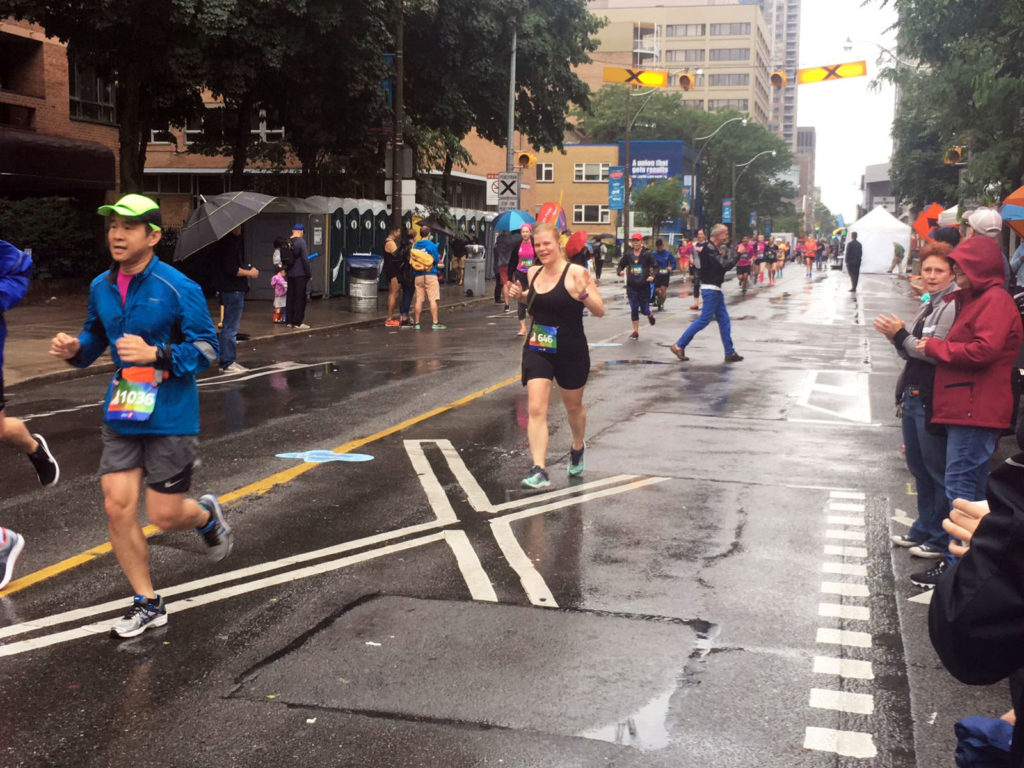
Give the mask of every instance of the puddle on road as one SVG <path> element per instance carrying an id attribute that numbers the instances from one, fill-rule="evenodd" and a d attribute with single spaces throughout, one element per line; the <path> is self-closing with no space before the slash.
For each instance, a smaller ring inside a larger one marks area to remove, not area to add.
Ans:
<path id="1" fill-rule="evenodd" d="M 672 365 L 676 361 L 669 361 L 638 359 L 632 359 L 630 360 L 614 360 L 602 361 L 593 365 L 591 370 L 601 370 L 608 367 L 623 367 L 634 366 L 657 365 Z"/>

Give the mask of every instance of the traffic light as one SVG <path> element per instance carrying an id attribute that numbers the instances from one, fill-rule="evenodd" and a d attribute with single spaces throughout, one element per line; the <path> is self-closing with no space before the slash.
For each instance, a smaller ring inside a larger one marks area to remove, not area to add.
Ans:
<path id="1" fill-rule="evenodd" d="M 953 146 L 945 151 L 943 161 L 945 165 L 957 165 L 962 164 L 963 160 L 964 150 L 963 146 Z"/>
<path id="2" fill-rule="evenodd" d="M 770 81 L 772 88 L 781 89 L 785 87 L 787 83 L 787 79 L 786 74 L 782 71 L 775 71 L 770 74 Z"/>
<path id="3" fill-rule="evenodd" d="M 516 155 L 516 164 L 522 168 L 528 168 L 536 165 L 536 157 L 534 154 L 526 152 L 521 152 Z"/>
<path id="4" fill-rule="evenodd" d="M 696 77 L 688 72 L 683 72 L 679 77 L 679 86 L 680 90 L 687 91 L 691 89 L 697 81 Z"/>

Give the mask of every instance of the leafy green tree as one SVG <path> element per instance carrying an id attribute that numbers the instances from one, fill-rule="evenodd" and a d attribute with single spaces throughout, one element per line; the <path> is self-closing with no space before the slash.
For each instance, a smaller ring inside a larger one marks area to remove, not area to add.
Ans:
<path id="1" fill-rule="evenodd" d="M 419 167 L 441 169 L 447 177 L 458 157 L 454 149 L 474 127 L 482 137 L 500 146 L 506 143 L 509 69 L 513 28 L 517 30 L 516 127 L 534 146 L 546 150 L 563 147 L 569 104 L 588 105 L 589 89 L 573 70 L 576 65 L 589 61 L 589 53 L 596 49 L 600 22 L 587 11 L 585 0 L 423 0 L 405 5 L 405 105 L 410 128 L 410 141 L 417 150 Z"/>
<path id="2" fill-rule="evenodd" d="M 120 181 L 123 190 L 140 190 L 150 130 L 181 123 L 200 103 L 201 72 L 195 63 L 200 60 L 199 48 L 206 26 L 216 18 L 230 12 L 236 0 L 158 0 L 154 2 L 113 3 L 106 0 L 5 0 L 0 6 L 0 15 L 25 19 L 41 24 L 49 34 L 67 43 L 71 55 L 84 65 L 93 66 L 100 75 L 116 84 L 117 117 L 119 124 Z"/>
<path id="3" fill-rule="evenodd" d="M 1017 0 L 978 0 L 968 3 L 945 0 L 880 0 L 881 5 L 893 5 L 899 14 L 897 33 L 899 59 L 889 67 L 884 76 L 904 86 L 893 135 L 897 141 L 893 161 L 898 193 L 916 204 L 949 192 L 951 170 L 939 168 L 942 153 L 952 145 L 966 146 L 969 155 L 958 194 L 995 202 L 1024 182 L 1024 132 L 1020 128 L 1019 104 L 1024 102 L 1024 15 Z M 923 128 L 922 141 L 915 141 L 914 128 Z M 922 143 L 927 141 L 937 141 L 933 149 Z M 901 60 L 910 58 L 916 68 Z M 914 172 L 915 163 L 924 167 Z"/>
<path id="4" fill-rule="evenodd" d="M 660 233 L 660 228 L 663 222 L 681 217 L 683 198 L 683 185 L 681 180 L 677 178 L 671 178 L 660 181 L 654 181 L 635 191 L 632 196 L 632 207 L 637 215 L 640 225 L 652 227 L 656 238 Z"/>
<path id="5" fill-rule="evenodd" d="M 745 117 L 742 113 L 726 110 L 710 114 L 685 107 L 678 93 L 656 91 L 650 95 L 630 98 L 630 114 L 635 116 L 630 138 L 637 140 L 682 140 L 701 151 L 700 178 L 705 222 L 721 221 L 721 200 L 731 197 L 733 168 L 763 151 L 772 150 L 777 154 L 761 156 L 742 177 L 737 189 L 738 205 L 734 206 L 734 222 L 748 222 L 750 210 L 756 209 L 760 216 L 782 217 L 794 213 L 790 200 L 796 193 L 790 184 L 777 180 L 777 176 L 789 169 L 793 162 L 792 154 L 783 140 L 752 119 L 744 125 L 739 119 L 726 125 L 707 143 L 694 142 L 696 138 L 709 135 L 730 119 Z M 625 86 L 608 85 L 594 93 L 589 108 L 578 108 L 574 114 L 587 141 L 616 142 L 624 139 L 627 90 Z"/>

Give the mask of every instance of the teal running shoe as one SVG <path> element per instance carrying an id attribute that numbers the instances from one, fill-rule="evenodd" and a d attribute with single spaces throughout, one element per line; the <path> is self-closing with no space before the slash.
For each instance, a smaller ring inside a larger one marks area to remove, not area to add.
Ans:
<path id="1" fill-rule="evenodd" d="M 526 488 L 533 489 L 540 489 L 548 487 L 551 485 L 547 470 L 535 465 L 531 469 L 530 474 L 521 481 L 521 485 Z"/>
<path id="2" fill-rule="evenodd" d="M 568 469 L 568 473 L 570 477 L 575 477 L 581 475 L 584 470 L 584 460 L 583 456 L 585 447 L 578 450 L 571 448 L 570 461 Z"/>

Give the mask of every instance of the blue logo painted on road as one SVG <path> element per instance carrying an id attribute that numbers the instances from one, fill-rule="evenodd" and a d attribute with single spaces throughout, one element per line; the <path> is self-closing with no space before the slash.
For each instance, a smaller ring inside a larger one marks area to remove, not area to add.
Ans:
<path id="1" fill-rule="evenodd" d="M 372 461 L 374 457 L 366 454 L 344 453 L 336 453 L 331 451 L 321 450 L 314 450 L 305 452 L 293 453 L 284 453 L 275 455 L 279 458 L 290 459 L 297 459 L 309 463 L 348 462 L 359 462 Z"/>

